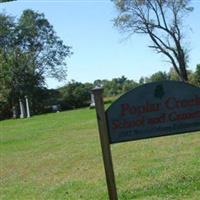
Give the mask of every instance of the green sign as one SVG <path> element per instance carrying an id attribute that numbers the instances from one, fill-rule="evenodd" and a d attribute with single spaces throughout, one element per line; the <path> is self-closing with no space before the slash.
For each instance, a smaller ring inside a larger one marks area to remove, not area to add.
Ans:
<path id="1" fill-rule="evenodd" d="M 196 131 L 200 130 L 200 89 L 184 82 L 172 81 L 164 81 L 160 82 L 156 82 L 143 85 L 138 87 L 123 95 L 117 100 L 107 109 L 106 113 L 109 141 L 111 143 L 116 143 L 126 141 L 135 140 L 154 137 L 170 135 Z"/>

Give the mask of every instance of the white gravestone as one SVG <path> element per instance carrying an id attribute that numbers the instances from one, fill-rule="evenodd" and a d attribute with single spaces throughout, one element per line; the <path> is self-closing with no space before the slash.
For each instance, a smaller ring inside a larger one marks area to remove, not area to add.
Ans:
<path id="1" fill-rule="evenodd" d="M 30 118 L 30 112 L 29 105 L 28 98 L 29 97 L 25 96 L 26 108 L 27 114 L 27 118 Z"/>
<path id="2" fill-rule="evenodd" d="M 91 93 L 91 99 L 90 108 L 94 108 L 95 106 L 94 95 L 95 94 Z"/>
<path id="3" fill-rule="evenodd" d="M 24 107 L 22 102 L 20 98 L 19 100 L 20 110 L 20 118 L 24 118 Z"/>
<path id="4" fill-rule="evenodd" d="M 16 111 L 16 107 L 14 105 L 12 108 L 13 118 L 15 119 L 17 116 Z"/>

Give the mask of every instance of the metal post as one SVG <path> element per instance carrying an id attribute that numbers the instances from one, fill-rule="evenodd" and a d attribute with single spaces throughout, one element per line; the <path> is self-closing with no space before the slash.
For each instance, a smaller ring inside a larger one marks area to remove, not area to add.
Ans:
<path id="1" fill-rule="evenodd" d="M 110 200 L 116 200 L 118 199 L 117 194 L 114 172 L 113 168 L 111 151 L 108 136 L 108 132 L 105 114 L 103 99 L 103 89 L 101 88 L 96 88 L 92 90 L 92 92 L 94 95 L 95 104 L 96 110 L 97 119 L 98 123 L 99 135 L 101 143 L 102 154 L 103 156 L 104 166 L 106 177 L 108 191 Z"/>

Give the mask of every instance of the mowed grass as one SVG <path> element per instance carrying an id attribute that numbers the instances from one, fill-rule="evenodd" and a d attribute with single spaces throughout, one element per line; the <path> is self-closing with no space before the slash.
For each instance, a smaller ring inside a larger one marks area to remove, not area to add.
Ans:
<path id="1" fill-rule="evenodd" d="M 93 200 L 104 200 L 108 199 L 106 184 L 96 121 L 95 110 L 81 109 L 72 111 L 36 116 L 29 119 L 8 120 L 0 122 L 0 175 L 1 179 L 0 196 L 1 200 Z M 119 200 L 130 200 L 135 199 L 156 200 L 160 199 L 200 200 L 200 132 L 188 134 L 156 138 L 112 145 L 112 153 L 117 186 L 119 196 Z"/>

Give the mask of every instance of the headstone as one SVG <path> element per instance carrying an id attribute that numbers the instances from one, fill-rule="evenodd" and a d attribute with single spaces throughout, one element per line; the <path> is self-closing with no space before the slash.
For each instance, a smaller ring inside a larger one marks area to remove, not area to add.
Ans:
<path id="1" fill-rule="evenodd" d="M 30 118 L 30 112 L 29 105 L 28 98 L 29 97 L 25 96 L 26 105 L 27 117 L 28 118 Z"/>
<path id="2" fill-rule="evenodd" d="M 90 109 L 95 107 L 94 95 L 95 94 L 91 93 L 91 98 Z"/>
<path id="3" fill-rule="evenodd" d="M 14 105 L 12 108 L 13 118 L 15 119 L 17 117 L 16 108 Z"/>
<path id="4" fill-rule="evenodd" d="M 20 118 L 24 118 L 24 107 L 22 102 L 20 98 L 19 100 L 20 110 Z"/>
<path id="5" fill-rule="evenodd" d="M 60 108 L 60 105 L 56 104 L 51 106 L 53 107 L 52 108 L 53 112 L 59 112 Z"/>

